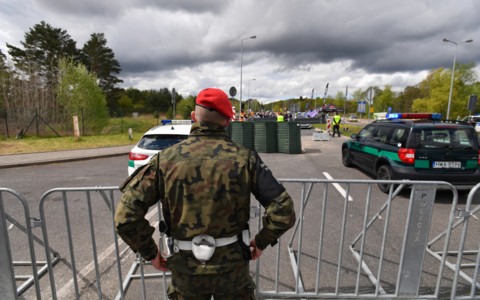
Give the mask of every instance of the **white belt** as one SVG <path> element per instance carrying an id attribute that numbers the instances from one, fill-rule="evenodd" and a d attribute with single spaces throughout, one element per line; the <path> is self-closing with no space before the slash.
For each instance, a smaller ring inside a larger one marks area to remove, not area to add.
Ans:
<path id="1" fill-rule="evenodd" d="M 220 238 L 215 239 L 215 247 L 220 247 L 228 245 L 238 241 L 238 237 L 239 236 L 235 235 L 230 237 Z M 180 250 L 192 250 L 192 241 L 190 240 L 174 240 L 174 246 L 175 246 Z M 248 234 L 248 230 L 245 230 L 241 233 L 247 232 Z"/>

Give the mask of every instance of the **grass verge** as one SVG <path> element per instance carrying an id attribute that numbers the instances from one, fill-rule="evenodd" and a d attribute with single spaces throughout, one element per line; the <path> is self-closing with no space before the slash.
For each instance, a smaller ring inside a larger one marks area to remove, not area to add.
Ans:
<path id="1" fill-rule="evenodd" d="M 132 145 L 136 144 L 143 134 L 143 133 L 134 133 L 132 138 L 130 141 L 128 134 L 114 134 L 108 135 L 86 136 L 81 137 L 77 142 L 74 137 L 69 136 L 65 137 L 27 137 L 19 139 L 12 138 L 0 140 L 0 155 L 26 153 L 43 152 L 91 148 L 107 147 L 111 146 Z"/>
<path id="2" fill-rule="evenodd" d="M 13 138 L 0 137 L 0 155 L 13 154 L 43 152 L 91 148 L 127 145 L 135 145 L 147 130 L 157 125 L 161 121 L 151 116 L 143 116 L 138 118 L 113 118 L 109 120 L 109 124 L 104 128 L 101 134 L 81 136 L 77 142 L 72 135 L 65 134 L 61 137 L 54 136 L 44 137 L 39 137 L 31 135 L 17 139 Z M 129 138 L 128 128 L 132 128 L 132 139 Z"/>

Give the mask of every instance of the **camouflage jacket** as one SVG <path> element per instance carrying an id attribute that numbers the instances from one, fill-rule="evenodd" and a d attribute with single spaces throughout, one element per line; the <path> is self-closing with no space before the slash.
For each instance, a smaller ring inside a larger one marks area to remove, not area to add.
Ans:
<path id="1" fill-rule="evenodd" d="M 209 123 L 194 123 L 188 139 L 164 150 L 152 158 L 150 162 L 130 176 L 120 187 L 123 195 L 115 214 L 115 224 L 117 232 L 129 246 L 147 260 L 153 259 L 158 251 L 152 236 L 154 229 L 144 217 L 149 207 L 161 201 L 164 218 L 173 238 L 180 240 L 191 240 L 195 235 L 208 234 L 215 238 L 228 237 L 239 234 L 248 226 L 250 207 L 250 194 L 253 194 L 265 209 L 265 215 L 262 219 L 263 227 L 255 237 L 256 244 L 262 251 L 270 244 L 274 245 L 281 235 L 294 225 L 295 219 L 293 202 L 283 186 L 279 184 L 257 153 L 231 141 L 223 126 Z M 204 269 L 189 251 L 182 251 L 167 260 L 168 269 L 184 273 L 198 273 L 207 274 L 232 271 L 236 265 L 247 263 L 239 243 L 216 248 L 214 256 L 208 261 Z"/>

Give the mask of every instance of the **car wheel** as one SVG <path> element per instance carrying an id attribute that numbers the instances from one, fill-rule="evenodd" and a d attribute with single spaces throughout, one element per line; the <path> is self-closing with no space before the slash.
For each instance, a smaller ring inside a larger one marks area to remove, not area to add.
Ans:
<path id="1" fill-rule="evenodd" d="M 376 174 L 376 178 L 379 180 L 390 180 L 392 179 L 390 167 L 387 165 L 381 165 L 377 170 Z M 378 184 L 379 189 L 383 192 L 388 194 L 390 189 L 390 184 Z"/>
<path id="2" fill-rule="evenodd" d="M 342 162 L 344 166 L 348 167 L 352 167 L 354 165 L 351 162 L 351 160 L 349 151 L 350 150 L 346 147 L 342 149 Z"/>

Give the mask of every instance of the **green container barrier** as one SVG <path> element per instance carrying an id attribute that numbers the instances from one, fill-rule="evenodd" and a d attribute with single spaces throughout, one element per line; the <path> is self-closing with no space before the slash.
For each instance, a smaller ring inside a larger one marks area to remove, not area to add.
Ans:
<path id="1" fill-rule="evenodd" d="M 254 122 L 254 147 L 257 152 L 266 153 L 274 153 L 278 152 L 277 141 L 277 122 Z"/>
<path id="2" fill-rule="evenodd" d="M 301 139 L 301 133 L 300 124 L 297 122 L 278 122 L 277 127 L 278 152 L 282 153 L 293 154 L 298 154 L 302 152 Z"/>
<path id="3" fill-rule="evenodd" d="M 226 127 L 226 131 L 230 139 L 231 139 L 232 135 L 232 123 L 234 122 L 230 122 L 228 126 Z"/>
<path id="4" fill-rule="evenodd" d="M 232 125 L 232 130 L 231 137 L 232 141 L 236 142 L 236 143 L 240 144 L 249 149 L 254 149 L 254 123 L 252 122 L 233 122 Z"/>

